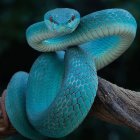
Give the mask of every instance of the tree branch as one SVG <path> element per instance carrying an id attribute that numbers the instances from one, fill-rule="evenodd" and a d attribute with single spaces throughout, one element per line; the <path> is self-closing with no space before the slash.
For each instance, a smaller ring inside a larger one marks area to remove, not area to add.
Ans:
<path id="1" fill-rule="evenodd" d="M 98 93 L 92 108 L 90 114 L 91 116 L 94 115 L 103 120 L 110 123 L 127 126 L 137 131 L 140 131 L 140 92 L 137 92 L 129 90 L 119 87 L 118 86 L 107 81 L 99 77 L 99 80 Z"/>
<path id="2" fill-rule="evenodd" d="M 125 89 L 117 86 L 99 77 L 99 83 L 98 92 L 94 103 L 89 114 L 90 118 L 91 117 L 94 115 L 101 119 L 102 120 L 114 124 L 127 126 L 137 131 L 140 131 L 140 92 L 137 92 Z M 2 134 L 5 135 L 11 134 L 15 133 L 15 131 L 11 126 L 8 130 L 7 128 L 4 133 L 0 133 L 0 137 Z M 3 121 L 0 117 L 0 128 L 2 128 Z"/>
<path id="3" fill-rule="evenodd" d="M 6 91 L 5 89 L 2 95 L 2 97 L 0 97 L 0 137 L 2 137 L 10 135 L 16 133 L 16 131 L 12 126 L 8 118 L 5 108 L 5 97 Z"/>

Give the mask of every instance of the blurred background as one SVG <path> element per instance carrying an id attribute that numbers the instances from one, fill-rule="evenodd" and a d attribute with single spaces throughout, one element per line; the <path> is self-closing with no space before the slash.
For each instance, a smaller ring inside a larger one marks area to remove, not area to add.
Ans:
<path id="1" fill-rule="evenodd" d="M 140 91 L 140 45 L 140 0 L 43 0 L 39 1 L 35 0 L 23 0 L 25 1 L 17 0 L 0 0 L 0 93 L 5 89 L 9 80 L 14 73 L 18 71 L 29 71 L 31 66 L 34 61 L 39 55 L 40 53 L 34 50 L 28 46 L 25 36 L 25 32 L 28 26 L 36 22 L 43 20 L 43 16 L 45 12 L 51 9 L 58 7 L 67 7 L 72 8 L 78 10 L 81 14 L 83 16 L 95 11 L 103 9 L 112 8 L 116 7 L 125 9 L 129 11 L 133 14 L 137 21 L 138 25 L 137 35 L 133 43 L 129 49 L 118 59 L 111 64 L 106 67 L 98 72 L 98 75 L 120 86 L 133 90 Z M 83 140 L 87 139 L 91 140 L 140 140 L 140 135 L 133 131 L 128 128 L 118 126 L 109 124 L 101 121 L 96 118 L 91 119 L 87 118 L 79 128 L 74 132 L 70 135 L 61 140 Z M 19 135 L 15 135 L 17 136 L 7 138 L 7 140 L 19 140 L 26 139 Z"/>

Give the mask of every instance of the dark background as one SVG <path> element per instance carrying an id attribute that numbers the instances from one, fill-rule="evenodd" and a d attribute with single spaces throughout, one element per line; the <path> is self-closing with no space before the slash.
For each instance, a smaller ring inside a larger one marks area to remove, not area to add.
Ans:
<path id="1" fill-rule="evenodd" d="M 98 75 L 120 86 L 134 90 L 140 91 L 140 45 L 139 47 L 140 41 L 140 0 L 39 0 L 41 1 L 33 0 L 0 0 L 0 93 L 5 89 L 9 80 L 14 73 L 21 70 L 24 71 L 29 71 L 30 68 L 35 59 L 41 54 L 28 46 L 25 36 L 25 32 L 28 26 L 38 21 L 43 20 L 43 16 L 45 12 L 51 9 L 58 7 L 67 7 L 75 9 L 79 11 L 82 16 L 95 11 L 103 9 L 116 7 L 125 9 L 131 12 L 137 20 L 138 26 L 137 34 L 136 38 L 130 48 L 118 59 L 111 64 L 106 67 L 98 72 Z M 100 140 L 140 140 L 140 135 L 133 131 L 128 128 L 112 125 L 101 121 L 95 118 L 91 119 L 87 118 L 79 128 L 74 132 L 70 135 L 61 140 L 83 140 L 87 139 Z M 11 138 L 7 139 L 17 139 L 21 140 L 22 138 L 19 136 Z"/>

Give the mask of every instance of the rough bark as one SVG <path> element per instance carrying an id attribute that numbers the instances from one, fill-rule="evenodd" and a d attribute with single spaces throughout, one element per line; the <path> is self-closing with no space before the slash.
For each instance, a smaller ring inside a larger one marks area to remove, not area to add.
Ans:
<path id="1" fill-rule="evenodd" d="M 101 119 L 102 120 L 114 124 L 127 126 L 135 130 L 140 132 L 140 92 L 137 92 L 129 90 L 122 88 L 103 79 L 99 77 L 99 83 L 98 92 L 94 103 L 89 114 L 90 117 L 94 116 L 94 115 Z M 0 136 L 2 136 L 15 133 L 15 131 L 12 127 L 6 128 L 6 130 L 2 132 L 1 129 L 3 129 L 3 120 L 4 119 L 0 118 Z"/>
<path id="2" fill-rule="evenodd" d="M 99 84 L 97 96 L 94 103 L 90 113 L 91 116 L 94 115 L 103 120 L 110 123 L 127 126 L 135 130 L 140 132 L 140 92 L 137 92 L 122 88 L 105 80 L 101 78 L 99 78 Z"/>

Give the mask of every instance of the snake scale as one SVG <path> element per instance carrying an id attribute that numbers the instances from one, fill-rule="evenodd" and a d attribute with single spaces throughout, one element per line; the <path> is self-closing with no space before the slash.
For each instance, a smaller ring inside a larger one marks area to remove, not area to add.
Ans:
<path id="1" fill-rule="evenodd" d="M 94 12 L 81 18 L 79 12 L 73 9 L 65 8 L 56 8 L 58 9 L 51 10 L 46 13 L 44 17 L 44 21 L 39 22 L 32 25 L 26 30 L 26 36 L 28 44 L 37 51 L 43 52 L 34 63 L 30 70 L 29 74 L 21 71 L 14 74 L 7 87 L 7 91 L 5 100 L 6 110 L 11 123 L 17 130 L 21 134 L 29 139 L 38 140 L 46 139 L 46 137 L 60 138 L 67 135 L 76 129 L 82 122 L 87 115 L 94 101 L 98 86 L 98 82 L 97 71 L 110 63 L 120 56 L 131 44 L 133 42 L 136 32 L 137 25 L 135 19 L 128 11 L 121 9 L 108 9 Z"/>

